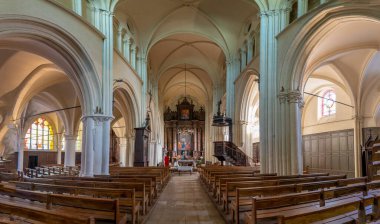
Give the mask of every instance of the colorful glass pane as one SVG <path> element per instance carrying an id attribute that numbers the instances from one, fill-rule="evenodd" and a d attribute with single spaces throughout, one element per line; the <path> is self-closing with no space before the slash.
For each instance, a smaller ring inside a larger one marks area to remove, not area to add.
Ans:
<path id="1" fill-rule="evenodd" d="M 30 128 L 27 131 L 26 136 L 25 134 L 24 145 L 25 149 L 34 150 L 53 150 L 54 148 L 54 134 L 51 126 L 48 121 L 43 118 L 38 118 L 32 123 Z"/>
<path id="2" fill-rule="evenodd" d="M 336 113 L 336 102 L 335 104 L 336 99 L 336 95 L 334 91 L 333 90 L 329 90 L 323 94 L 321 109 L 322 113 L 322 116 L 330 116 Z"/>

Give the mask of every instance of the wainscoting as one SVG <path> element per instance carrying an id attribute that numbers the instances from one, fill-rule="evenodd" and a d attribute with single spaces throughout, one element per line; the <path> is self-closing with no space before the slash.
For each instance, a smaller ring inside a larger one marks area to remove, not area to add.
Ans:
<path id="1" fill-rule="evenodd" d="M 308 168 L 310 172 L 327 172 L 331 174 L 347 174 L 348 177 L 355 177 L 354 150 L 354 132 L 353 128 L 348 130 L 345 130 L 330 132 L 321 133 L 303 136 L 303 149 L 304 165 L 304 169 Z"/>

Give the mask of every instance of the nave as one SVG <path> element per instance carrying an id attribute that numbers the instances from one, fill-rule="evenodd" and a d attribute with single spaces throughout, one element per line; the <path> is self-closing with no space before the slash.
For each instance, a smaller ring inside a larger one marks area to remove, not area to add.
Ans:
<path id="1" fill-rule="evenodd" d="M 199 175 L 197 173 L 190 175 L 189 174 L 179 175 L 175 174 L 170 180 L 167 186 L 162 193 L 150 215 L 148 215 L 146 224 L 188 224 L 214 224 L 225 223 L 223 219 L 220 215 L 204 190 L 199 179 Z"/>

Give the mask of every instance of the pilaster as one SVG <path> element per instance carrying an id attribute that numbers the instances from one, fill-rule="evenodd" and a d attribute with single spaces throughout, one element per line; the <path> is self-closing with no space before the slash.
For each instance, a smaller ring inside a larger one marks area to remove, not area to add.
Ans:
<path id="1" fill-rule="evenodd" d="M 291 174 L 303 174 L 303 167 L 302 144 L 302 140 L 301 121 L 302 109 L 304 105 L 303 97 L 299 90 L 293 90 L 288 93 L 288 100 L 290 108 L 290 131 L 289 129 L 290 135 L 290 148 L 288 152 L 290 151 L 291 158 L 291 162 L 290 166 L 291 170 Z"/>
<path id="2" fill-rule="evenodd" d="M 307 13 L 308 7 L 308 0 L 297 0 L 298 2 L 298 6 L 297 17 L 301 17 L 303 15 Z"/>
<path id="3" fill-rule="evenodd" d="M 79 15 L 80 16 L 82 16 L 82 0 L 72 0 L 73 11 Z"/>
<path id="4" fill-rule="evenodd" d="M 277 8 L 260 12 L 261 21 L 260 28 L 260 89 L 260 150 L 261 172 L 266 173 L 279 172 L 279 166 L 277 159 L 279 152 L 279 146 L 276 134 L 276 130 L 278 127 L 278 120 L 280 106 L 277 98 L 278 92 L 278 80 L 279 78 L 277 72 L 277 41 L 276 37 L 278 33 L 282 31 L 288 23 L 289 8 Z"/>
<path id="5" fill-rule="evenodd" d="M 65 167 L 70 166 L 75 166 L 75 155 L 76 145 L 77 135 L 75 135 L 65 134 L 65 142 L 64 146 L 65 156 L 64 165 Z"/>
<path id="6" fill-rule="evenodd" d="M 110 122 L 113 118 L 113 117 L 101 115 L 91 115 L 82 117 L 83 127 L 82 147 L 81 176 L 93 176 L 94 174 L 99 175 L 108 175 L 109 171 L 109 134 Z"/>

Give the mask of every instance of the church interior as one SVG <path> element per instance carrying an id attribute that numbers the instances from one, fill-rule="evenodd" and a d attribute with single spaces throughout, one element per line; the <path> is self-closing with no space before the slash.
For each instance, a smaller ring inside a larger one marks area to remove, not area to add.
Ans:
<path id="1" fill-rule="evenodd" d="M 380 84 L 380 31 L 380 0 L 27 0 L 0 0 L 0 223 L 74 223 L 145 223 L 149 224 L 192 223 L 246 223 L 380 223 Z"/>

